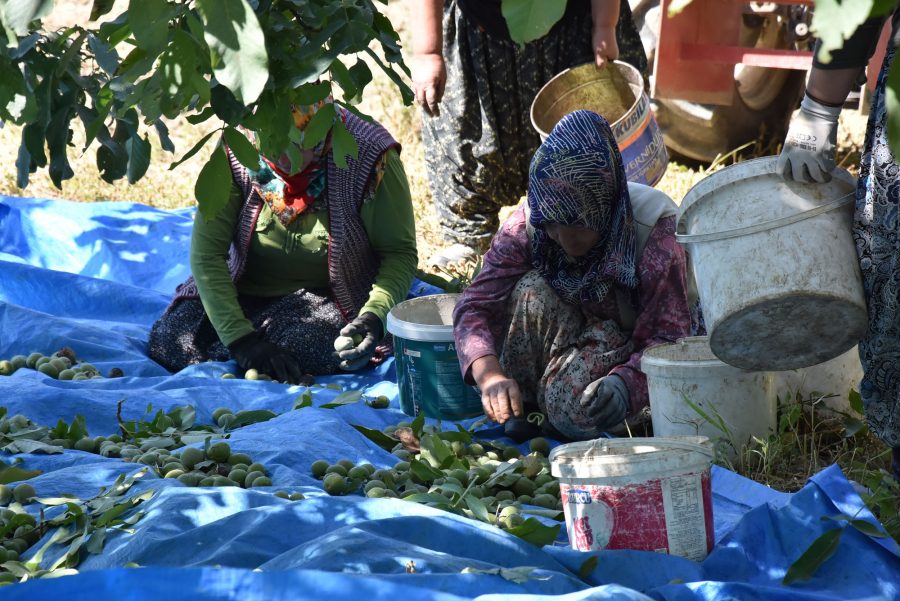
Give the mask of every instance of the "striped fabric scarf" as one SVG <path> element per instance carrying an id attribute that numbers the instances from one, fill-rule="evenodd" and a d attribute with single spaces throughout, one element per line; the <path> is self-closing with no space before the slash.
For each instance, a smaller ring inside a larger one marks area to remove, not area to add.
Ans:
<path id="1" fill-rule="evenodd" d="M 591 111 L 579 110 L 565 116 L 554 128 L 535 154 L 530 165 L 527 201 L 530 209 L 530 223 L 534 230 L 532 238 L 532 264 L 564 300 L 576 304 L 602 301 L 614 283 L 633 290 L 638 284 L 635 251 L 635 231 L 625 172 L 620 153 L 608 122 L 601 116 Z M 602 234 L 598 242 L 584 257 L 571 258 L 547 234 L 543 226 L 551 223 L 589 228 Z"/>

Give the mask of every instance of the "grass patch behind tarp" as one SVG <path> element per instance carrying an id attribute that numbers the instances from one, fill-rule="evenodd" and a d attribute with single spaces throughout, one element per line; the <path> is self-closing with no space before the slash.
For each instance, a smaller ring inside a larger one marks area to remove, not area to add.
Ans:
<path id="1" fill-rule="evenodd" d="M 850 412 L 829 410 L 823 402 L 828 395 L 788 395 L 779 399 L 776 431 L 765 438 L 753 437 L 746 446 L 735 444 L 727 425 L 715 420 L 716 416 L 702 416 L 703 420 L 710 421 L 723 433 L 716 443 L 736 447 L 737 459 L 730 461 L 725 453 L 717 454 L 718 463 L 746 477 L 780 491 L 795 492 L 802 488 L 810 477 L 832 464 L 838 464 L 849 479 L 857 483 L 860 495 L 894 540 L 900 541 L 900 486 L 891 475 L 891 453 L 888 447 L 870 432 L 862 418 L 862 403 L 859 393 L 854 390 L 849 395 Z"/>

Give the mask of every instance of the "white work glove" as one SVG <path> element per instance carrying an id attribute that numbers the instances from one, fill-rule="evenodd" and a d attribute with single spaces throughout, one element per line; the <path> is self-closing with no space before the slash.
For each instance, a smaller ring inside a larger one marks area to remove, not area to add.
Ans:
<path id="1" fill-rule="evenodd" d="M 836 144 L 837 125 L 842 106 L 826 106 L 805 95 L 802 101 L 799 113 L 792 121 L 775 169 L 786 179 L 809 183 L 825 183 L 831 179 L 830 173 L 835 167 L 834 153 Z"/>
<path id="2" fill-rule="evenodd" d="M 349 339 L 350 344 L 345 346 L 346 340 L 339 342 L 340 338 L 335 341 L 336 355 L 340 360 L 339 367 L 346 371 L 356 371 L 366 366 L 374 355 L 378 344 L 384 336 L 382 320 L 372 312 L 364 312 L 341 329 L 339 333 L 342 338 Z M 354 338 L 361 340 L 358 344 L 354 344 Z"/>
<path id="3" fill-rule="evenodd" d="M 585 408 L 588 416 L 600 431 L 608 430 L 623 422 L 627 414 L 630 395 L 624 380 L 620 377 L 615 375 L 608 375 L 592 382 L 586 387 L 580 398 L 580 405 Z"/>

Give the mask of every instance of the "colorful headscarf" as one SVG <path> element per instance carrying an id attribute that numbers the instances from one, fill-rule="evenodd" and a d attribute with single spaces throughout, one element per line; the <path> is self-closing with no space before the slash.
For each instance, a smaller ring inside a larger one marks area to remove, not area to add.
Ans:
<path id="1" fill-rule="evenodd" d="M 257 181 L 263 199 L 280 222 L 286 226 L 313 205 L 325 190 L 327 166 L 325 159 L 327 152 L 326 139 L 318 143 L 312 150 L 313 159 L 298 172 L 291 174 L 285 166 L 260 154 L 260 169 L 250 175 Z M 302 147 L 305 130 L 316 113 L 326 107 L 340 115 L 330 96 L 316 104 L 304 106 L 292 104 L 291 113 L 296 131 L 292 137 L 292 143 Z"/>
<path id="2" fill-rule="evenodd" d="M 633 290 L 638 283 L 635 253 L 635 231 L 624 166 L 613 134 L 607 121 L 599 114 L 586 110 L 579 110 L 565 116 L 554 128 L 535 154 L 530 165 L 527 201 L 530 209 L 529 223 L 533 227 L 532 246 L 533 265 L 563 299 L 573 303 L 603 300 L 614 283 Z M 598 243 L 584 257 L 570 258 L 547 234 L 544 227 L 551 223 L 562 225 L 587 227 L 602 234 Z"/>

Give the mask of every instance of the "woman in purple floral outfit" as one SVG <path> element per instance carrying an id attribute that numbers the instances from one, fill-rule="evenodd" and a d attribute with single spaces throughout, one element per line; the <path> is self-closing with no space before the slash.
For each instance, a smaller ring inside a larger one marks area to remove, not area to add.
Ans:
<path id="1" fill-rule="evenodd" d="M 690 335 L 692 326 L 685 251 L 675 242 L 675 206 L 669 197 L 655 189 L 626 181 L 621 157 L 608 123 L 599 114 L 582 110 L 569 114 L 559 122 L 531 160 L 527 201 L 501 227 L 484 258 L 484 267 L 464 293 L 454 312 L 454 329 L 461 368 L 466 381 L 479 387 L 486 416 L 509 427 L 528 412 L 541 411 L 562 438 L 593 439 L 649 406 L 646 379 L 639 366 L 644 349 Z"/>

